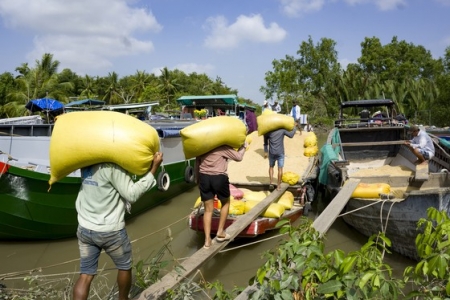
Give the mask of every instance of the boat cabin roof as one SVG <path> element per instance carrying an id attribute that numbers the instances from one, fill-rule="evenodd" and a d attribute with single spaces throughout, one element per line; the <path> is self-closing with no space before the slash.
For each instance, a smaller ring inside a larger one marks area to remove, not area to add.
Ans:
<path id="1" fill-rule="evenodd" d="M 238 107 L 242 109 L 242 108 L 248 110 L 255 111 L 256 107 L 243 103 L 239 103 L 237 95 L 230 94 L 228 95 L 214 95 L 192 96 L 182 96 L 176 100 L 181 106 L 194 107 L 215 107 L 229 109 L 234 109 Z"/>
<path id="2" fill-rule="evenodd" d="M 85 105 L 91 105 L 89 106 L 96 105 L 104 105 L 105 103 L 105 101 L 98 100 L 92 99 L 85 99 L 81 100 L 73 101 L 69 103 L 64 105 L 66 107 L 64 108 Z"/>
<path id="3" fill-rule="evenodd" d="M 367 108 L 367 107 L 388 106 L 394 106 L 394 101 L 390 99 L 373 99 L 371 100 L 357 100 L 342 102 L 341 105 L 341 109 L 349 107 L 362 107 Z"/>

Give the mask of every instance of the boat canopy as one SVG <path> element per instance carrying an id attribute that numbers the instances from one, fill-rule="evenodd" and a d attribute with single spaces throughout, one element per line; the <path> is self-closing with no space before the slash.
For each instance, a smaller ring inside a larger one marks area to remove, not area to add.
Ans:
<path id="1" fill-rule="evenodd" d="M 155 101 L 156 102 L 135 103 L 128 104 L 108 105 L 103 108 L 104 110 L 119 111 L 130 111 L 142 109 L 157 105 L 159 105 L 159 102 Z"/>
<path id="2" fill-rule="evenodd" d="M 183 96 L 177 99 L 177 101 L 180 105 L 189 106 L 222 106 L 226 105 L 237 106 L 238 104 L 238 99 L 236 95 L 231 94 L 229 95 L 218 95 L 196 96 Z"/>
<path id="3" fill-rule="evenodd" d="M 70 107 L 85 105 L 104 105 L 105 103 L 105 101 L 98 100 L 92 99 L 82 99 L 84 100 L 73 101 L 65 105 L 65 108 Z"/>
<path id="4" fill-rule="evenodd" d="M 395 104 L 393 100 L 389 99 L 375 99 L 371 100 L 358 100 L 343 102 L 341 104 L 341 108 L 354 107 L 368 107 L 387 106 L 392 106 Z"/>

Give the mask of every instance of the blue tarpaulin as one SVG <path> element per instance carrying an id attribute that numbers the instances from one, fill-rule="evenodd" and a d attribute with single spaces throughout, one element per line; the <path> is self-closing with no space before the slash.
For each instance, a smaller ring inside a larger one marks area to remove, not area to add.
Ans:
<path id="1" fill-rule="evenodd" d="M 40 99 L 35 99 L 28 102 L 25 107 L 31 111 L 31 112 L 44 111 L 53 111 L 62 110 L 65 106 L 60 102 L 54 99 L 48 98 L 42 98 Z"/>

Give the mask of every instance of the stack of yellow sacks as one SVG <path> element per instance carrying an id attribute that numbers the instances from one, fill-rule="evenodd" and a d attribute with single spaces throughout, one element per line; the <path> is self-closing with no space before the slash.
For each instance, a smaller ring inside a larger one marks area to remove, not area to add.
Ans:
<path id="1" fill-rule="evenodd" d="M 312 157 L 316 155 L 317 155 L 319 149 L 318 148 L 317 141 L 317 137 L 314 132 L 309 132 L 307 137 L 305 138 L 304 143 L 304 155 L 308 157 Z"/>
<path id="2" fill-rule="evenodd" d="M 247 190 L 244 191 L 244 196 L 242 200 L 236 200 L 231 195 L 230 200 L 230 204 L 229 215 L 241 215 L 247 213 L 260 202 L 267 197 L 269 193 L 262 191 L 258 192 Z M 279 199 L 276 203 L 272 203 L 261 215 L 262 217 L 277 218 L 281 217 L 285 211 L 292 209 L 294 202 L 294 196 L 291 191 L 286 191 Z M 201 203 L 200 196 L 195 203 L 194 208 L 198 208 Z M 221 206 L 220 201 L 218 201 L 218 205 L 216 205 L 216 199 L 215 202 L 215 208 L 220 210 Z"/>

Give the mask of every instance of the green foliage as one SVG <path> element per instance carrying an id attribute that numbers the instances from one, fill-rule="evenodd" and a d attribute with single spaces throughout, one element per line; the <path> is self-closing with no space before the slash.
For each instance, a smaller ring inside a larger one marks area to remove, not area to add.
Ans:
<path id="1" fill-rule="evenodd" d="M 250 295 L 250 299 L 382 299 L 450 299 L 450 243 L 448 236 L 450 229 L 450 219 L 446 212 L 428 208 L 427 219 L 422 219 L 417 223 L 422 232 L 416 237 L 416 244 L 421 261 L 414 266 L 406 267 L 402 280 L 393 278 L 392 268 L 383 262 L 385 253 L 389 253 L 391 242 L 384 234 L 373 235 L 361 249 L 347 254 L 338 249 L 324 254 L 324 239 L 311 225 L 311 220 L 303 218 L 298 226 L 293 228 L 287 220 L 279 221 L 280 233 L 289 235 L 277 248 L 264 253 L 266 263 L 258 269 L 253 281 L 257 290 Z M 13 299 L 70 299 L 73 283 L 71 277 L 51 278 L 35 274 L 24 278 L 29 285 L 29 289 L 7 289 L 0 286 L 0 300 Z M 197 282 L 193 278 L 183 280 L 175 289 L 167 291 L 166 299 L 197 299 L 201 296 L 211 299 L 223 300 L 234 299 L 243 289 L 236 287 L 230 292 L 225 290 L 221 282 L 208 283 L 203 277 Z M 137 296 L 161 277 L 160 273 L 169 266 L 169 261 L 163 261 L 163 257 L 170 251 L 168 242 L 151 258 L 137 263 L 134 267 L 135 280 L 132 296 Z M 95 295 L 111 295 L 111 290 L 103 281 L 95 280 Z M 180 265 L 175 265 L 175 270 L 181 275 L 183 270 Z M 410 291 L 405 297 L 403 289 L 407 283 Z"/>
<path id="2" fill-rule="evenodd" d="M 448 238 L 450 230 L 450 220 L 445 211 L 439 211 L 431 206 L 427 211 L 427 219 L 419 219 L 418 226 L 422 231 L 416 238 L 416 246 L 421 259 L 415 267 L 410 266 L 405 269 L 404 274 L 405 282 L 409 282 L 418 289 L 407 295 L 411 298 L 418 297 L 422 297 L 426 299 L 450 299 L 450 242 Z"/>
<path id="3" fill-rule="evenodd" d="M 322 237 L 311 225 L 311 221 L 305 218 L 298 227 L 294 228 L 286 222 L 282 224 L 280 232 L 289 234 L 289 238 L 275 249 L 265 254 L 267 261 L 257 272 L 255 279 L 258 290 L 252 294 L 251 299 L 298 299 L 338 299 L 397 299 L 401 295 L 402 281 L 392 278 L 392 270 L 388 265 L 383 263 L 384 254 L 391 241 L 382 234 L 372 236 L 367 243 L 358 251 L 351 252 L 347 256 L 342 250 L 337 250 L 324 254 L 324 242 Z"/>

